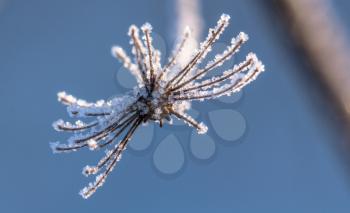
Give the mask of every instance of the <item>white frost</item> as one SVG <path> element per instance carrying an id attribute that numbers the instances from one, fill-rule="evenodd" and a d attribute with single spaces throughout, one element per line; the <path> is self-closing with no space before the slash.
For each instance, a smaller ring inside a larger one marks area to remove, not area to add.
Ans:
<path id="1" fill-rule="evenodd" d="M 217 98 L 224 95 L 231 95 L 255 80 L 258 75 L 265 70 L 264 66 L 254 53 L 249 53 L 244 60 L 218 75 L 207 77 L 209 72 L 220 67 L 234 56 L 249 37 L 244 32 L 240 32 L 231 42 L 224 51 L 216 55 L 206 64 L 201 63 L 212 49 L 213 44 L 218 40 L 229 23 L 230 16 L 224 13 L 217 22 L 215 27 L 209 29 L 206 39 L 201 43 L 191 38 L 191 30 L 186 28 L 181 38 L 167 64 L 161 66 L 161 52 L 152 46 L 152 26 L 146 22 L 141 28 L 142 37 L 140 37 L 140 29 L 132 24 L 129 29 L 132 58 L 119 46 L 112 46 L 111 51 L 112 55 L 120 61 L 124 67 L 130 71 L 137 81 L 137 85 L 126 95 L 115 97 L 107 101 L 101 100 L 90 102 L 75 97 L 63 91 L 58 93 L 58 101 L 67 106 L 67 112 L 73 118 L 82 118 L 71 123 L 60 119 L 51 124 L 56 131 L 68 131 L 72 133 L 66 145 L 55 142 L 49 143 L 54 153 L 69 152 L 75 151 L 81 148 L 88 148 L 92 150 L 99 150 L 106 146 L 106 155 L 100 160 L 96 166 L 85 166 L 82 172 L 85 176 L 96 175 L 95 180 L 79 192 L 85 198 L 90 197 L 105 181 L 120 159 L 130 137 L 120 140 L 125 135 L 130 136 L 140 123 L 154 121 L 160 124 L 167 119 L 171 125 L 174 116 L 196 129 L 199 134 L 205 134 L 209 129 L 203 122 L 199 122 L 186 113 L 191 107 L 191 102 L 195 100 L 203 101 Z M 108 149 L 113 144 L 114 148 Z M 89 122 L 83 122 L 85 118 Z"/>

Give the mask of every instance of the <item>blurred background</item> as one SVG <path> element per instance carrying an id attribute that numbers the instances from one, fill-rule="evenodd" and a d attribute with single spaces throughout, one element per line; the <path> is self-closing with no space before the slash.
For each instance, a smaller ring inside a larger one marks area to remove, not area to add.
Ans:
<path id="1" fill-rule="evenodd" d="M 227 42 L 240 31 L 248 33 L 251 39 L 238 56 L 238 60 L 243 58 L 247 52 L 254 51 L 264 63 L 267 71 L 244 90 L 244 97 L 230 106 L 243 115 L 247 126 L 244 134 L 235 145 L 228 145 L 214 137 L 216 145 L 215 156 L 208 161 L 188 160 L 178 175 L 164 176 L 155 171 L 153 152 L 159 141 L 154 139 L 148 151 L 137 154 L 129 150 L 124 154 L 123 159 L 102 188 L 88 200 L 83 200 L 77 192 L 89 181 L 79 173 L 84 165 L 93 163 L 101 157 L 101 153 L 79 152 L 67 155 L 53 155 L 49 147 L 49 141 L 65 140 L 66 135 L 55 133 L 50 124 L 61 117 L 66 118 L 65 109 L 56 100 L 56 92 L 66 90 L 81 98 L 94 101 L 124 92 L 118 84 L 115 74 L 121 66 L 110 55 L 110 47 L 116 43 L 128 49 L 127 31 L 130 24 L 140 25 L 147 21 L 152 24 L 157 34 L 164 38 L 165 49 L 171 50 L 183 8 L 174 0 L 121 1 L 61 0 L 0 0 L 0 109 L 1 113 L 0 126 L 1 139 L 0 160 L 0 212 L 96 212 L 101 211 L 134 212 L 146 211 L 159 212 L 199 211 L 204 212 L 350 212 L 350 176 L 349 143 L 350 85 L 348 36 L 350 27 L 350 2 L 346 0 L 239 0 L 191 1 L 197 4 L 196 12 L 203 27 L 203 39 L 207 28 L 214 25 L 222 13 L 231 14 L 231 24 L 219 40 Z M 186 140 L 179 138 L 184 151 L 184 156 L 191 159 Z M 223 129 L 235 131 L 231 121 L 222 118 Z M 156 135 L 166 135 L 172 128 L 162 129 L 155 127 Z M 198 105 L 197 110 L 203 115 L 210 107 Z M 184 19 L 193 25 L 198 22 Z"/>

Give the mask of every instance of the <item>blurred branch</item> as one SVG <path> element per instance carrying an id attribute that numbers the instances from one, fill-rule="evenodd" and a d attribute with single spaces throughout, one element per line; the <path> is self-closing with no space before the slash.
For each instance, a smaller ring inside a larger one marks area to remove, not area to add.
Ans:
<path id="1" fill-rule="evenodd" d="M 176 2 L 177 18 L 177 35 L 181 35 L 186 26 L 190 27 L 192 31 L 192 35 L 194 39 L 199 40 L 200 40 L 202 32 L 203 26 L 203 19 L 201 15 L 201 9 L 200 0 L 177 0 Z"/>
<path id="2" fill-rule="evenodd" d="M 187 45 L 184 48 L 181 57 L 179 57 L 178 62 L 180 64 L 186 64 L 186 63 L 193 53 L 194 50 L 198 47 L 198 43 L 201 39 L 203 28 L 204 23 L 203 22 L 203 18 L 201 15 L 201 9 L 200 0 L 176 0 L 176 33 L 177 37 L 181 37 L 186 27 L 190 27 L 191 31 L 191 38 L 187 41 Z"/>
<path id="3" fill-rule="evenodd" d="M 283 8 L 288 16 L 288 23 L 293 34 L 296 39 L 296 43 L 301 46 L 304 51 L 309 58 L 316 71 L 326 86 L 331 95 L 333 100 L 343 116 L 342 116 L 349 125 L 350 121 L 350 53 L 349 48 L 344 30 L 337 18 L 328 0 L 284 0 L 280 1 L 274 1 Z"/>

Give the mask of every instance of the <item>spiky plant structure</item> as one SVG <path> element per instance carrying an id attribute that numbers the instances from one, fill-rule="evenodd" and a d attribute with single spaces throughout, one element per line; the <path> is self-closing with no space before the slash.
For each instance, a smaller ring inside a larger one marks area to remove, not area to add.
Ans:
<path id="1" fill-rule="evenodd" d="M 141 124 L 152 121 L 157 122 L 162 127 L 164 121 L 171 121 L 172 117 L 178 118 L 197 130 L 200 135 L 206 133 L 208 128 L 204 124 L 197 121 L 185 112 L 190 108 L 190 102 L 197 100 L 202 101 L 217 98 L 224 95 L 230 95 L 240 90 L 255 79 L 265 69 L 254 53 L 249 53 L 244 61 L 217 75 L 205 78 L 209 72 L 220 67 L 225 62 L 231 59 L 234 54 L 238 52 L 241 46 L 248 40 L 248 36 L 242 32 L 236 37 L 231 40 L 231 44 L 220 54 L 204 66 L 200 67 L 202 61 L 211 50 L 212 46 L 218 39 L 228 25 L 230 16 L 223 14 L 214 28 L 209 29 L 208 36 L 198 47 L 184 65 L 177 62 L 184 52 L 184 48 L 191 36 L 190 29 L 186 28 L 182 37 L 168 61 L 163 67 L 160 63 L 160 52 L 153 47 L 151 34 L 152 26 L 147 23 L 140 27 L 143 35 L 141 40 L 139 33 L 139 28 L 133 25 L 129 29 L 130 42 L 134 58 L 132 61 L 121 47 L 116 46 L 112 47 L 112 54 L 135 76 L 137 83 L 133 90 L 126 94 L 108 101 L 102 100 L 92 103 L 74 97 L 64 92 L 58 92 L 58 100 L 67 106 L 68 114 L 74 118 L 95 119 L 86 123 L 78 119 L 74 124 L 60 120 L 54 122 L 53 126 L 58 131 L 73 132 L 66 145 L 58 142 L 50 143 L 54 152 L 71 152 L 86 147 L 93 151 L 108 147 L 105 156 L 94 166 L 87 166 L 82 170 L 85 176 L 96 175 L 95 181 L 81 190 L 80 194 L 85 198 L 91 196 L 105 181 L 107 177 L 121 158 L 122 153 L 126 148 L 132 136 Z"/>

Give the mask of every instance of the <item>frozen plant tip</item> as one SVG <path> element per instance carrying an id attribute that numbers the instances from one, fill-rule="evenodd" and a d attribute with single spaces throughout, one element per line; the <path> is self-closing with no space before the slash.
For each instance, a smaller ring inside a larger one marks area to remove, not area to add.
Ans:
<path id="1" fill-rule="evenodd" d="M 117 97 L 107 101 L 102 100 L 92 103 L 77 98 L 64 92 L 58 92 L 58 100 L 66 106 L 68 113 L 71 117 L 89 120 L 85 122 L 78 120 L 74 124 L 60 120 L 53 123 L 54 130 L 74 133 L 65 145 L 55 142 L 51 143 L 52 150 L 56 153 L 76 151 L 84 147 L 94 151 L 106 148 L 106 155 L 94 166 L 86 166 L 83 170 L 84 176 L 95 175 L 97 179 L 79 192 L 85 198 L 90 197 L 103 183 L 121 158 L 122 154 L 135 131 L 141 124 L 151 121 L 158 122 L 161 128 L 166 120 L 169 124 L 173 116 L 182 120 L 201 134 L 206 133 L 208 129 L 206 125 L 194 119 L 185 112 L 191 107 L 190 102 L 196 100 L 200 101 L 217 98 L 224 95 L 230 95 L 240 90 L 255 79 L 265 69 L 254 53 L 249 53 L 243 61 L 218 75 L 206 78 L 207 73 L 218 68 L 232 57 L 248 39 L 247 34 L 240 32 L 237 37 L 233 38 L 230 45 L 221 53 L 216 55 L 213 60 L 200 67 L 202 61 L 211 50 L 212 45 L 220 36 L 228 25 L 230 16 L 223 14 L 214 28 L 210 28 L 207 37 L 192 54 L 184 65 L 177 62 L 183 52 L 188 41 L 191 36 L 189 28 L 185 29 L 183 36 L 172 55 L 163 67 L 160 63 L 160 52 L 152 46 L 152 27 L 148 22 L 141 27 L 142 39 L 139 28 L 133 25 L 129 28 L 130 43 L 132 47 L 131 52 L 134 57 L 132 60 L 121 47 L 117 46 L 112 47 L 112 55 L 118 59 L 136 78 L 137 84 L 132 91 L 123 96 Z"/>

